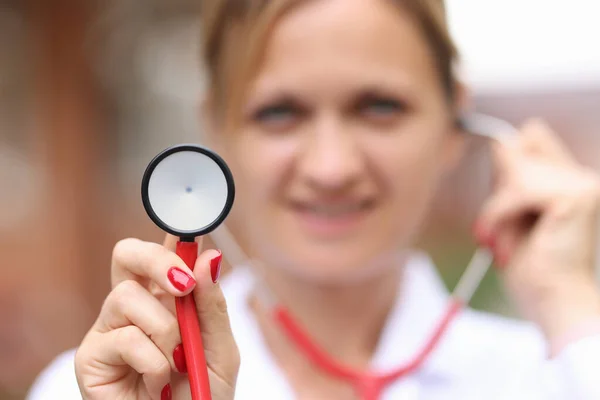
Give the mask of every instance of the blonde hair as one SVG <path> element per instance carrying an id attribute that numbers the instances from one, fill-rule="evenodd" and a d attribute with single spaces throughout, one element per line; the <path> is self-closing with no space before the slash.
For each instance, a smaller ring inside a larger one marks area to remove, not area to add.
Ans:
<path id="1" fill-rule="evenodd" d="M 293 7 L 308 0 L 204 0 L 202 4 L 202 59 L 209 84 L 209 99 L 216 109 L 227 113 L 239 109 L 249 81 L 257 71 L 264 49 L 265 40 L 279 18 Z M 458 56 L 457 52 L 448 30 L 444 0 L 386 0 L 392 2 L 410 13 L 421 28 L 425 38 L 429 45 L 440 76 L 441 83 L 450 101 L 454 99 L 455 81 L 453 71 L 453 66 Z"/>

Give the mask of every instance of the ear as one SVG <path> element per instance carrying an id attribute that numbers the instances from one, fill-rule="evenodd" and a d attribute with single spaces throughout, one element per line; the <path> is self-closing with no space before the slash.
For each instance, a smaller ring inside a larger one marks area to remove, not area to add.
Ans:
<path id="1" fill-rule="evenodd" d="M 473 110 L 473 101 L 471 93 L 468 87 L 464 83 L 460 81 L 456 81 L 454 85 L 454 96 L 453 100 L 454 108 L 454 112 L 457 117 L 460 117 L 467 114 Z"/>

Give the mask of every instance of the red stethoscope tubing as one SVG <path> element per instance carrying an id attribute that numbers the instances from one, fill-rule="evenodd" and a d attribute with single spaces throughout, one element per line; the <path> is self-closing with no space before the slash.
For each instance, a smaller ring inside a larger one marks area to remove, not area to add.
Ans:
<path id="1" fill-rule="evenodd" d="M 192 292 L 184 297 L 176 298 L 176 312 L 183 344 L 192 398 L 194 400 L 212 400 L 208 374 L 208 370 L 202 341 L 200 324 L 198 319 L 195 301 Z M 197 257 L 198 251 L 198 244 L 195 242 L 190 242 L 178 241 L 176 248 L 176 253 L 186 264 L 193 271 Z"/>
<path id="2" fill-rule="evenodd" d="M 416 371 L 438 345 L 449 328 L 451 323 L 464 307 L 464 302 L 458 299 L 452 299 L 449 304 L 446 311 L 434 330 L 431 336 L 414 358 L 407 363 L 391 371 L 380 373 L 364 372 L 344 365 L 334 360 L 313 341 L 300 327 L 284 307 L 275 307 L 274 312 L 274 317 L 286 334 L 313 364 L 331 376 L 351 384 L 363 400 L 379 400 L 385 387 L 399 379 Z"/>

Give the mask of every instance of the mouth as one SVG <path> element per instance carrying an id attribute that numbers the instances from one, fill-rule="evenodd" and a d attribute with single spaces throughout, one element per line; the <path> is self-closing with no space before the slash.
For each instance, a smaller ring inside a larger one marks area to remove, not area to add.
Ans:
<path id="1" fill-rule="evenodd" d="M 365 198 L 361 199 L 351 199 L 339 201 L 291 201 L 291 208 L 296 217 L 303 228 L 310 233 L 319 236 L 337 236 L 350 233 L 359 228 L 362 222 L 376 207 L 376 201 L 371 198 Z"/>

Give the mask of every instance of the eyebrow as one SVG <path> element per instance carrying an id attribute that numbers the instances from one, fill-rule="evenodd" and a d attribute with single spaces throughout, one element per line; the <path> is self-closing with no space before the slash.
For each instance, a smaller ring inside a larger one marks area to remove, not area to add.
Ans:
<path id="1" fill-rule="evenodd" d="M 255 112 L 257 108 L 263 107 L 272 103 L 282 103 L 294 105 L 298 105 L 300 103 L 298 100 L 299 95 L 294 95 L 289 89 L 279 90 L 277 89 L 268 94 L 266 90 L 258 95 L 250 95 L 248 101 L 245 103 L 242 111 L 244 115 L 249 116 Z"/>
<path id="2" fill-rule="evenodd" d="M 362 78 L 363 83 L 357 84 L 346 85 L 347 89 L 343 95 L 346 96 L 351 93 L 353 97 L 358 94 L 377 95 L 401 96 L 408 101 L 412 101 L 416 98 L 419 91 L 412 79 L 402 77 L 402 73 L 394 74 L 394 78 L 390 78 L 390 73 L 387 69 L 378 73 L 372 73 L 373 77 Z M 299 86 L 296 82 L 288 80 L 281 81 L 270 77 L 261 80 L 252 85 L 250 89 L 248 99 L 244 107 L 244 112 L 247 113 L 259 104 L 270 102 L 282 102 L 299 103 L 298 99 L 307 93 L 305 87 Z M 277 84 L 278 81 L 283 83 Z"/>

